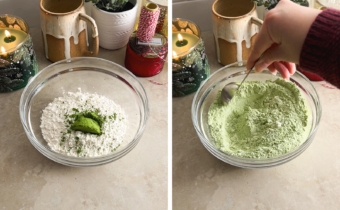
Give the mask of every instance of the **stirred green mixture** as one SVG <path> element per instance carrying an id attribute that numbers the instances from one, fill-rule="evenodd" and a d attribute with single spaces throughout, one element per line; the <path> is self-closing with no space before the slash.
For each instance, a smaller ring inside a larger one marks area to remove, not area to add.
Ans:
<path id="1" fill-rule="evenodd" d="M 252 81 L 244 82 L 240 88 L 235 94 L 231 101 L 227 104 L 223 102 L 219 94 L 209 109 L 208 116 L 208 123 L 210 127 L 211 133 L 215 140 L 216 146 L 222 151 L 228 154 L 241 157 L 258 159 L 261 158 L 269 158 L 285 154 L 293 150 L 303 143 L 310 131 L 308 124 L 308 111 L 305 100 L 302 96 L 297 86 L 293 83 L 279 78 L 274 81 L 267 81 L 263 82 L 257 81 Z"/>

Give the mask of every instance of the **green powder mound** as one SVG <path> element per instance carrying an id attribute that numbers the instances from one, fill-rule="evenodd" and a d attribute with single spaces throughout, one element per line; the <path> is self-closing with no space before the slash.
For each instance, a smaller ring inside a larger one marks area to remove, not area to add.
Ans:
<path id="1" fill-rule="evenodd" d="M 99 117 L 98 113 L 94 112 L 88 112 L 84 114 L 84 117 L 90 118 L 96 121 L 99 125 L 101 127 L 104 122 L 104 120 L 100 115 Z"/>
<path id="2" fill-rule="evenodd" d="M 81 131 L 85 133 L 90 133 L 99 135 L 100 133 L 101 135 L 101 129 L 99 124 L 94 120 L 90 118 L 85 117 L 81 115 L 79 116 L 78 116 L 74 123 L 71 125 L 71 129 L 77 131 Z"/>
<path id="3" fill-rule="evenodd" d="M 244 82 L 240 88 L 235 94 L 231 101 L 227 104 L 223 102 L 219 94 L 209 109 L 208 114 L 208 123 L 210 127 L 211 134 L 215 140 L 215 144 L 221 151 L 234 156 L 257 159 L 276 157 L 287 153 L 293 150 L 303 143 L 310 130 L 307 125 L 308 119 L 308 113 L 305 101 L 296 85 L 280 78 L 274 81 L 258 82 L 260 81 L 252 81 Z"/>

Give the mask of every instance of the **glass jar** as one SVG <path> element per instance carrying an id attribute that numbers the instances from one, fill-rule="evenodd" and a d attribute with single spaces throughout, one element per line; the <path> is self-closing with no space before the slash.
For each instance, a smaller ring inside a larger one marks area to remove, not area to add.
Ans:
<path id="1" fill-rule="evenodd" d="M 160 73 L 163 68 L 167 56 L 168 50 L 168 44 L 167 39 L 164 35 L 156 32 L 152 40 L 146 43 L 139 41 L 136 36 L 136 31 L 130 37 L 127 46 L 126 50 L 125 63 L 125 67 L 130 71 L 137 76 L 144 77 L 150 77 Z"/>
<path id="2" fill-rule="evenodd" d="M 194 23 L 190 21 L 182 19 L 177 18 L 172 21 L 172 30 L 173 34 L 172 41 L 173 52 L 172 59 L 172 87 L 173 97 L 183 96 L 194 92 L 198 89 L 202 81 L 204 81 L 210 74 L 210 70 L 207 56 L 205 50 L 204 43 L 202 39 L 199 27 Z M 183 41 L 180 41 L 179 35 L 183 37 Z"/>
<path id="3" fill-rule="evenodd" d="M 20 89 L 26 86 L 29 79 L 37 73 L 38 69 L 35 52 L 34 53 L 32 39 L 29 33 L 29 28 L 27 23 L 22 19 L 18 17 L 11 15 L 5 14 L 0 16 L 0 92 L 9 92 Z"/>

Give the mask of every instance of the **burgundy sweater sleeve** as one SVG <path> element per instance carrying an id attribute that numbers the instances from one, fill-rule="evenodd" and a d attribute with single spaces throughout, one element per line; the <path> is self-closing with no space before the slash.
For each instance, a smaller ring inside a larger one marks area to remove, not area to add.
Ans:
<path id="1" fill-rule="evenodd" d="M 327 81 L 336 86 L 340 89 L 340 11 L 333 9 L 326 9 L 319 14 L 312 25 L 308 33 L 302 48 L 300 56 L 300 65 L 303 69 L 308 70 L 315 73 L 319 75 Z"/>

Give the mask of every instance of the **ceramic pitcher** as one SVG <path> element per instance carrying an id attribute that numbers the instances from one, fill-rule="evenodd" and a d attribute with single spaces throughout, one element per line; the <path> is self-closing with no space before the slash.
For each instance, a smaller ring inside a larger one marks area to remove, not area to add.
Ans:
<path id="1" fill-rule="evenodd" d="M 90 56 L 97 56 L 99 48 L 98 32 L 96 23 L 91 17 L 85 14 L 84 1 L 82 0 L 41 0 L 40 4 L 41 26 L 43 42 L 46 58 L 53 62 L 73 57 Z M 87 34 L 87 27 L 86 22 L 89 22 L 92 26 L 92 52 L 89 48 L 89 42 Z"/>
<path id="2" fill-rule="evenodd" d="M 258 19 L 256 11 L 255 3 L 249 0 L 216 0 L 212 6 L 213 30 L 218 62 L 225 65 L 237 62 L 242 63 L 242 60 L 247 60 L 259 29 L 262 24 L 262 20 Z"/>

